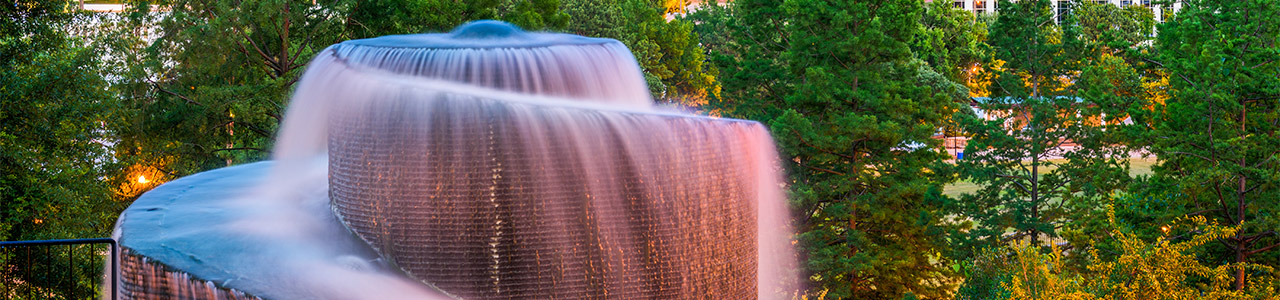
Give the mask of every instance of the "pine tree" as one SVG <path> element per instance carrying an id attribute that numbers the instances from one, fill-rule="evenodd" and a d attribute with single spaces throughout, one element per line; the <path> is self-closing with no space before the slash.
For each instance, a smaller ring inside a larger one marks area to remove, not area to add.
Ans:
<path id="1" fill-rule="evenodd" d="M 1162 106 L 1157 106 L 1152 113 L 1156 123 L 1147 141 L 1159 160 L 1153 180 L 1145 183 L 1147 188 L 1175 194 L 1182 214 L 1211 216 L 1216 222 L 1241 227 L 1234 235 L 1220 239 L 1219 261 L 1254 262 L 1276 265 L 1280 239 L 1280 165 L 1276 152 L 1280 147 L 1280 109 L 1280 24 L 1280 3 L 1272 0 L 1229 1 L 1223 0 L 1187 0 L 1176 16 L 1159 26 L 1157 41 L 1158 56 L 1156 60 L 1169 74 L 1170 99 Z M 1242 268 L 1234 271 L 1236 289 L 1243 289 L 1250 273 Z"/>
<path id="2" fill-rule="evenodd" d="M 1089 59 L 1074 14 L 1062 17 L 1063 26 L 1056 25 L 1049 1 L 1020 1 L 1015 3 L 1000 2 L 1001 12 L 993 25 L 991 42 L 1000 63 L 990 69 L 999 76 L 992 89 L 993 97 L 978 99 L 979 116 L 962 114 L 965 132 L 973 134 L 958 165 L 963 178 L 982 186 L 982 190 L 964 196 L 956 203 L 957 211 L 975 226 L 967 232 L 970 239 L 959 239 L 963 252 L 1003 245 L 1011 241 L 1028 240 L 1034 246 L 1058 237 L 1063 228 L 1098 212 L 1099 205 L 1128 183 L 1128 150 L 1125 136 L 1120 134 L 1133 98 L 1136 75 L 1122 60 L 1103 59 L 1080 72 L 1081 68 Z"/>
<path id="3" fill-rule="evenodd" d="M 788 44 L 784 56 L 795 85 L 779 104 L 779 115 L 770 122 L 771 128 L 793 166 L 792 197 L 803 217 L 798 227 L 800 241 L 808 257 L 808 267 L 819 289 L 831 298 L 878 299 L 908 297 L 943 298 L 952 290 L 945 258 L 939 255 L 946 247 L 937 174 L 930 171 L 931 165 L 942 157 L 938 140 L 931 138 L 954 108 L 954 100 L 963 90 L 915 58 L 909 47 L 921 33 L 922 2 L 913 0 L 883 1 L 811 1 L 787 1 L 782 6 Z"/>

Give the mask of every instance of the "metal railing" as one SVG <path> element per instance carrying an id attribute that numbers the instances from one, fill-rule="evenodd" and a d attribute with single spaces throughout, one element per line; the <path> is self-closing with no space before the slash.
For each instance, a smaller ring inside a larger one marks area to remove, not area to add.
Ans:
<path id="1" fill-rule="evenodd" d="M 95 289 L 105 283 L 110 285 L 110 299 L 116 299 L 118 290 L 116 282 L 119 276 L 118 257 L 118 248 L 115 240 L 108 238 L 92 238 L 87 239 L 38 240 L 26 241 L 0 241 L 0 298 L 9 299 L 46 299 L 53 298 L 70 299 L 97 298 L 102 292 Z M 110 266 L 105 278 L 100 270 L 101 258 L 107 254 L 99 245 L 106 245 L 109 250 L 108 262 Z M 87 283 L 79 278 L 88 279 Z M 105 279 L 110 282 L 100 282 Z"/>

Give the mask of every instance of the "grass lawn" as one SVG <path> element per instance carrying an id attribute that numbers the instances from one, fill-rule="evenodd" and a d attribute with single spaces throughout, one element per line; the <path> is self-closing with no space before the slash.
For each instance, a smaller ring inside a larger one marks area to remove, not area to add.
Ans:
<path id="1" fill-rule="evenodd" d="M 960 181 L 944 186 L 943 194 L 953 197 L 958 197 L 962 194 L 969 193 L 973 193 L 980 190 L 981 186 L 967 181 Z M 1130 176 L 1148 175 L 1152 173 L 1151 168 L 1155 161 L 1155 157 L 1147 158 L 1135 157 L 1130 160 Z M 1043 174 L 1049 172 L 1051 168 L 1040 169 L 1039 173 Z M 1065 160 L 1050 160 L 1054 162 L 1061 162 Z"/>

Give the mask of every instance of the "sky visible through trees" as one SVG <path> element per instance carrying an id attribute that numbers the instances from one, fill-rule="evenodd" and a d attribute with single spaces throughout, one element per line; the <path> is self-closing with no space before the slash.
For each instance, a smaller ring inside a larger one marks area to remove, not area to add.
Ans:
<path id="1" fill-rule="evenodd" d="M 315 0 L 185 0 L 125 1 L 124 13 L 95 13 L 76 10 L 77 1 L 17 0 L 0 4 L 0 204 L 0 240 L 106 237 L 120 211 L 143 192 L 168 180 L 217 168 L 267 159 L 289 95 L 310 58 L 333 42 L 384 35 L 444 31 L 473 19 L 499 19 L 530 29 L 619 39 L 634 52 L 655 100 L 712 115 L 758 121 L 770 127 L 782 155 L 805 288 L 797 299 L 1273 299 L 1280 294 L 1280 136 L 1280 0 L 1178 0 L 1126 6 L 1090 1 L 996 0 L 997 12 L 977 14 L 954 8 L 950 1 L 892 0 L 737 0 L 690 9 L 688 1 L 630 0 Z M 1152 161 L 1149 172 L 1131 175 L 1137 160 Z M 974 187 L 960 192 L 943 192 L 958 181 Z M 66 295 L 66 287 L 49 286 L 52 295 Z M 94 286 L 79 284 L 76 293 L 90 294 Z M 1163 22 L 1156 22 L 1152 9 L 1163 11 Z M 84 265 L 82 272 L 96 272 L 100 266 Z"/>

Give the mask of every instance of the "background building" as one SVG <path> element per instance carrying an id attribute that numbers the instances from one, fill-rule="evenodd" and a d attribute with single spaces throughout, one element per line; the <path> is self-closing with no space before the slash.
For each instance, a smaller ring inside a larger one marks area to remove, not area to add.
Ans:
<path id="1" fill-rule="evenodd" d="M 1162 22 L 1166 16 L 1179 10 L 1182 5 L 1181 1 L 1174 1 L 1171 7 L 1163 8 L 1158 5 L 1152 0 L 1081 0 L 1099 3 L 1103 3 L 1126 7 L 1132 5 L 1140 5 L 1152 9 L 1157 22 Z M 952 1 L 955 8 L 972 12 L 976 14 L 989 13 L 995 12 L 998 8 L 998 1 L 988 0 L 926 0 L 926 2 L 941 1 Z M 1060 21 L 1063 19 L 1063 14 L 1068 13 L 1071 0 L 1051 0 L 1053 4 L 1056 19 Z"/>

